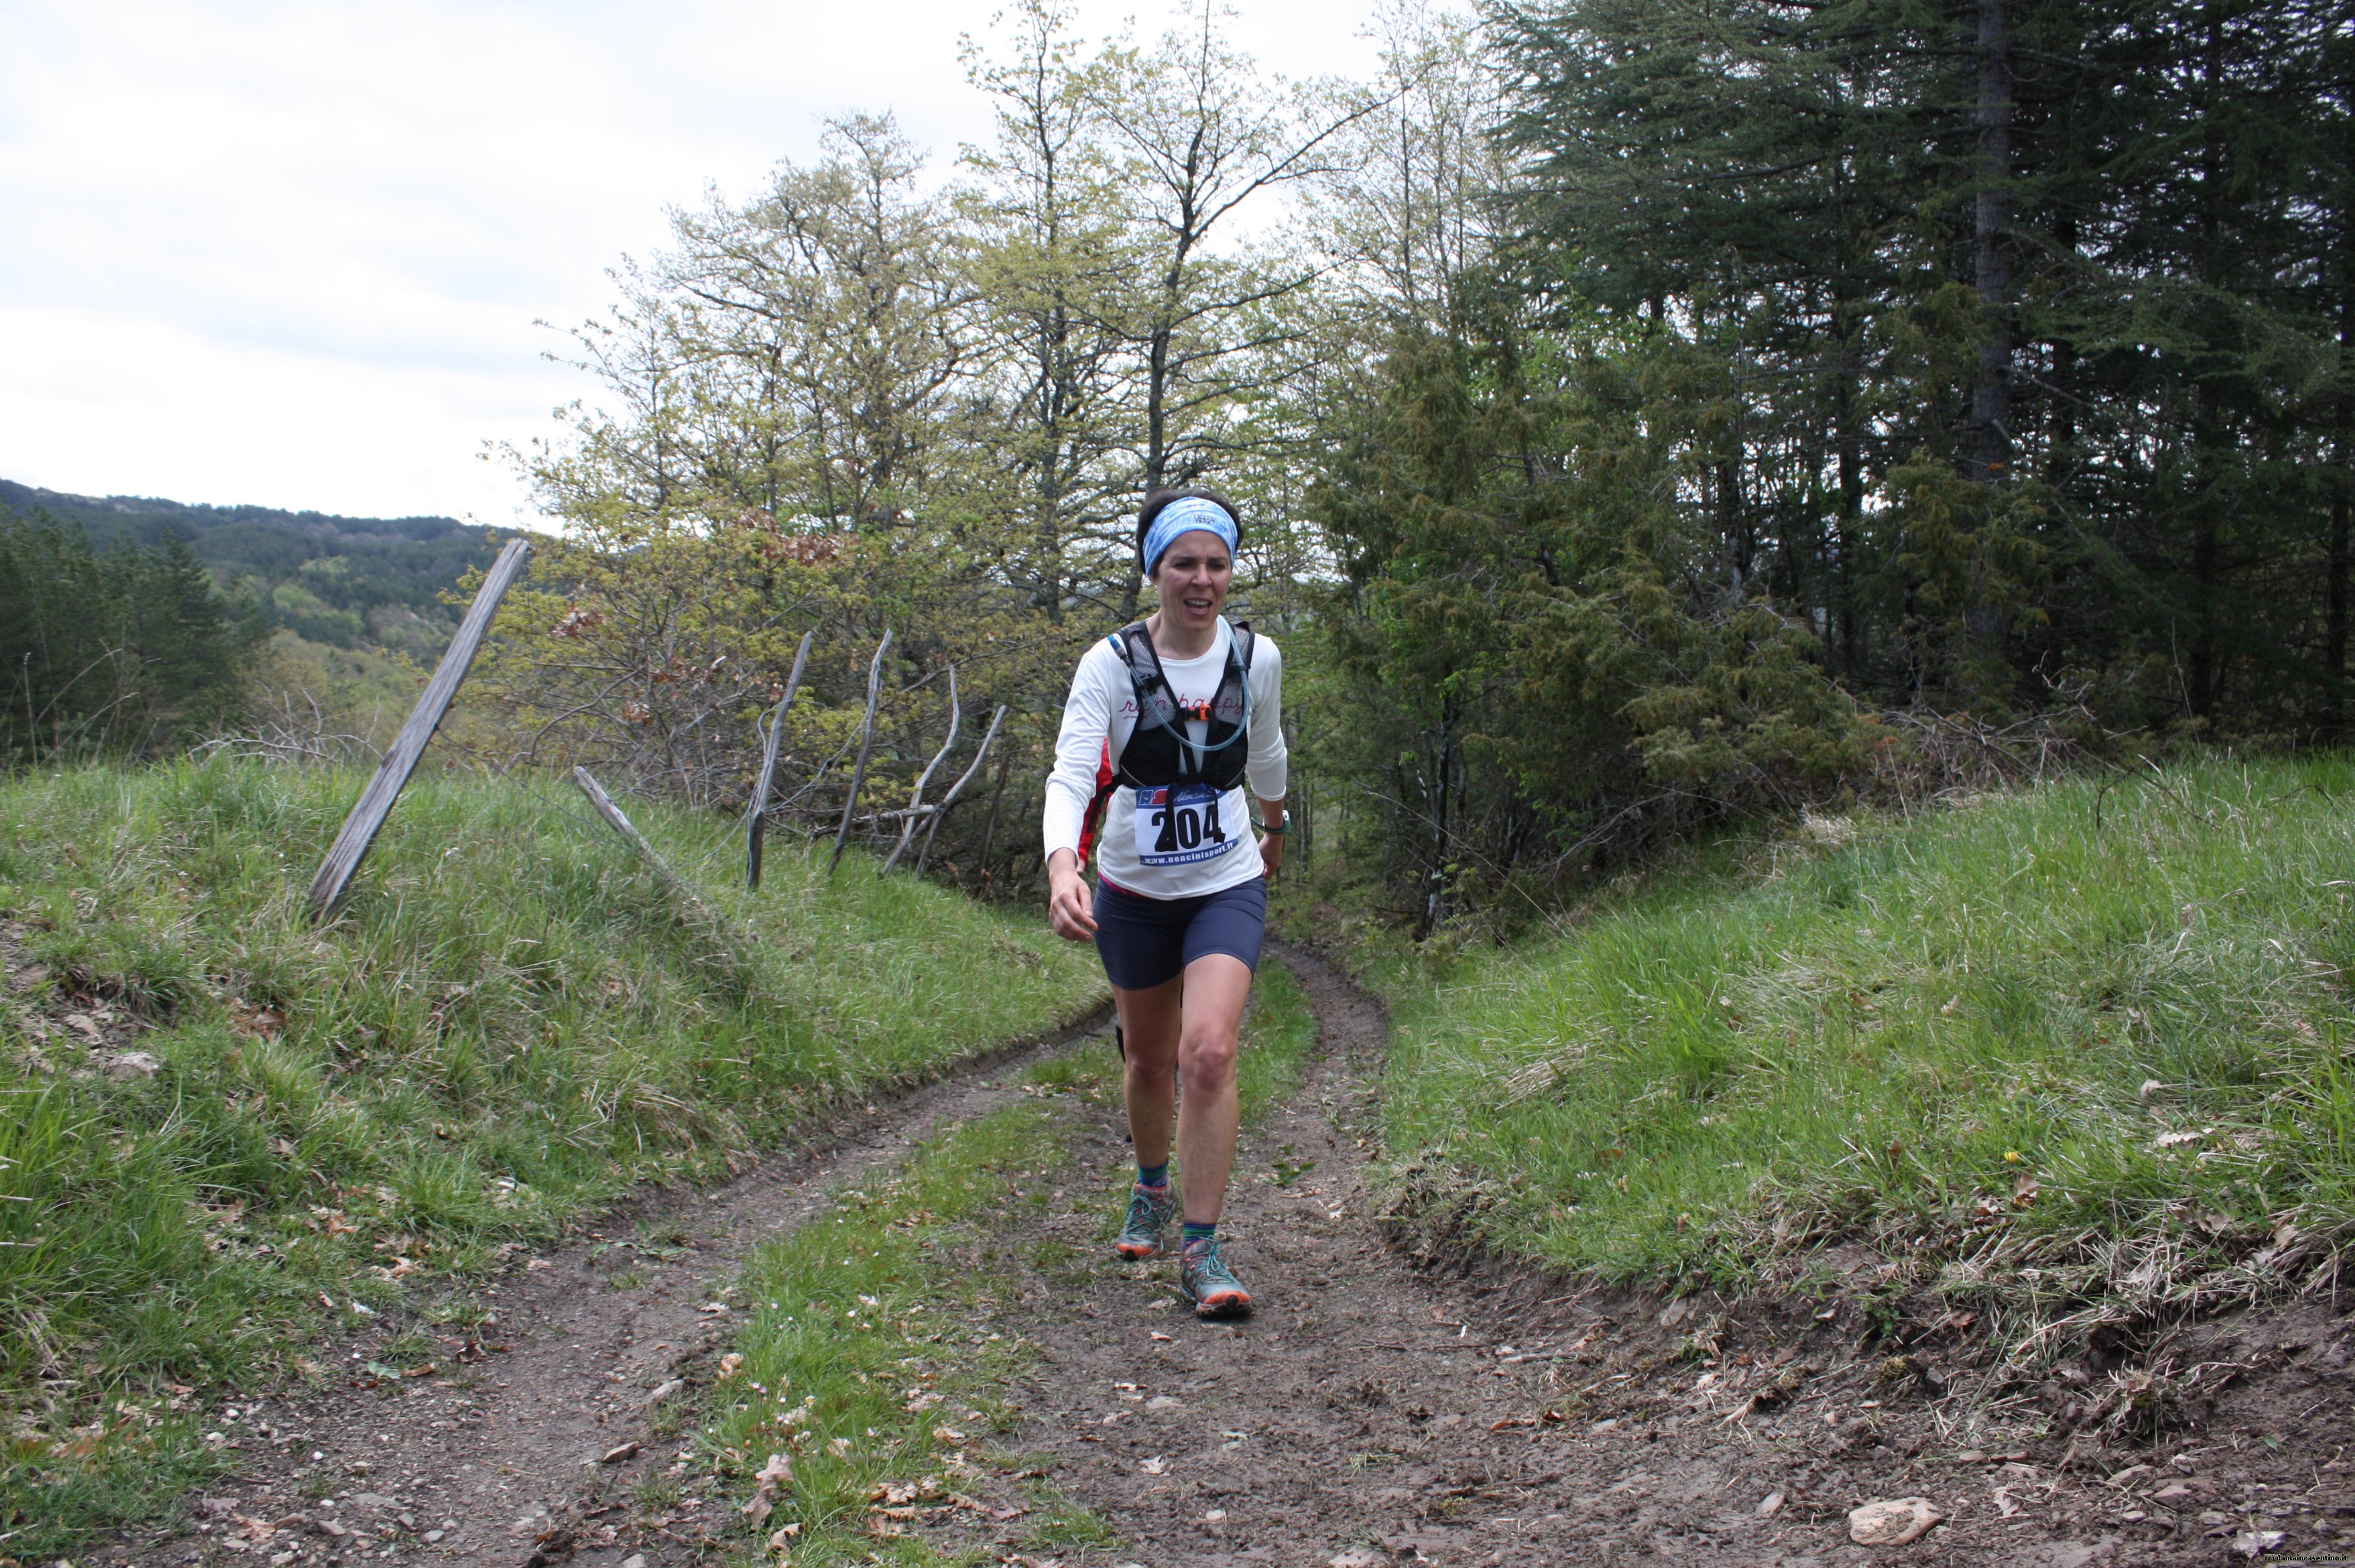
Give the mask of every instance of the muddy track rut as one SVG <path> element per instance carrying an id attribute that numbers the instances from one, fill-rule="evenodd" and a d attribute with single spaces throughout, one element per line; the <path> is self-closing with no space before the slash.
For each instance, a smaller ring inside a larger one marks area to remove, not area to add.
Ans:
<path id="1" fill-rule="evenodd" d="M 2336 1438 L 2355 1438 L 2347 1397 L 2293 1449 L 2264 1436 L 2263 1395 L 2218 1408 L 2203 1432 L 2072 1466 L 2059 1444 L 1987 1454 L 1963 1448 L 1951 1410 L 1875 1393 L 1868 1336 L 1838 1314 L 1737 1312 L 1715 1357 L 1694 1353 L 1692 1304 L 1595 1293 L 1525 1274 L 1419 1271 L 1384 1242 L 1369 1173 L 1373 1098 L 1388 1026 L 1377 1004 L 1313 954 L 1271 944 L 1312 997 L 1322 1037 L 1301 1092 L 1245 1135 L 1223 1232 L 1262 1309 L 1242 1325 L 1198 1324 L 1177 1296 L 1167 1260 L 1131 1267 L 1102 1255 L 1103 1217 L 1076 1211 L 1017 1221 L 1018 1251 L 1039 1261 L 999 1321 L 1039 1352 L 1016 1397 L 1025 1415 L 1005 1445 L 1049 1460 L 1054 1488 L 1107 1523 L 1116 1544 L 992 1553 L 1031 1568 L 1620 1563 L 1646 1557 L 1701 1564 L 2015 1563 L 2038 1568 L 2231 1562 L 2253 1536 L 2267 1563 L 2355 1561 L 2338 1549 L 2355 1502 Z M 656 1439 L 650 1397 L 732 1334 L 737 1313 L 722 1294 L 752 1243 L 821 1213 L 829 1188 L 898 1157 L 935 1126 L 984 1115 L 1018 1097 L 1014 1074 L 1099 1023 L 891 1101 L 825 1154 L 777 1160 L 706 1195 L 660 1196 L 623 1211 L 496 1287 L 491 1353 L 461 1375 L 262 1409 L 241 1435 L 248 1467 L 202 1498 L 186 1527 L 96 1554 L 155 1563 L 350 1564 L 386 1558 L 513 1567 L 568 1561 L 590 1568 L 695 1562 L 695 1544 L 629 1531 L 629 1490 L 675 1445 Z M 1868 1499 L 1924 1497 L 1945 1520 L 1919 1541 L 1878 1551 L 1850 1543 L 1847 1510 Z M 2281 1357 L 2324 1381 L 2351 1360 L 2336 1311 L 2316 1314 Z M 1073 1109 L 1081 1164 L 1109 1174 L 1128 1158 L 1116 1104 Z M 284 1520 L 273 1536 L 225 1549 L 239 1520 Z"/>
<path id="2" fill-rule="evenodd" d="M 627 1499 L 634 1485 L 672 1454 L 655 1433 L 663 1403 L 686 1392 L 677 1381 L 733 1336 L 739 1314 L 725 1293 L 754 1245 L 823 1213 L 831 1189 L 899 1159 L 937 1127 L 975 1119 L 1023 1097 L 1016 1081 L 1029 1063 L 1110 1033 L 1110 1008 L 1036 1044 L 986 1056 L 905 1095 L 877 1098 L 834 1145 L 766 1161 L 728 1184 L 703 1191 L 652 1193 L 599 1217 L 574 1243 L 548 1251 L 481 1294 L 494 1322 L 441 1330 L 435 1375 L 245 1408 L 228 1430 L 245 1456 L 240 1470 L 199 1496 L 181 1530 L 118 1543 L 101 1557 L 147 1563 L 342 1564 L 399 1557 L 487 1568 L 564 1560 L 585 1567 L 628 1559 L 694 1561 L 693 1552 L 631 1542 Z M 337 1352 L 364 1366 L 372 1348 L 363 1343 Z"/>

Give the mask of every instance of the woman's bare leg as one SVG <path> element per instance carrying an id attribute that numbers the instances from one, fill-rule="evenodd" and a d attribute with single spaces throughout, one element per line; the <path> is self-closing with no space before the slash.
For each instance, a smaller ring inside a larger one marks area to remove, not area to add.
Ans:
<path id="1" fill-rule="evenodd" d="M 1249 965 L 1228 955 L 1209 955 L 1190 964 L 1179 978 L 1146 991 L 1115 990 L 1125 1052 L 1124 1093 L 1137 1163 L 1149 1168 L 1168 1159 L 1173 1112 L 1177 1120 L 1177 1150 L 1185 1189 L 1184 1219 L 1198 1223 L 1214 1222 L 1220 1215 L 1234 1155 L 1240 1116 L 1236 1071 L 1240 1026 L 1253 976 Z M 1182 1105 L 1176 1093 L 1176 1076 L 1185 1076 Z"/>
<path id="2" fill-rule="evenodd" d="M 1183 1220 L 1199 1225 L 1219 1220 L 1234 1158 L 1239 1122 L 1237 1068 L 1240 1025 L 1253 978 L 1251 967 L 1231 955 L 1213 954 L 1193 961 L 1185 971 L 1177 1062 L 1185 1083 L 1178 1120 L 1178 1146 L 1184 1187 Z"/>
<path id="3" fill-rule="evenodd" d="M 1114 989 L 1124 1054 L 1124 1093 L 1136 1159 L 1141 1168 L 1149 1168 L 1167 1163 L 1170 1150 L 1172 1120 L 1177 1104 L 1175 1075 L 1181 1048 L 1181 1004 L 1185 976 L 1146 990 Z"/>

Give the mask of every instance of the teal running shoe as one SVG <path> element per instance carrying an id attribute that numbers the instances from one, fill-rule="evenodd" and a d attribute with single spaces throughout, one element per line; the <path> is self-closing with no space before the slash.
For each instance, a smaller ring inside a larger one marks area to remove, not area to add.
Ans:
<path id="1" fill-rule="evenodd" d="M 1164 1234 L 1180 1206 L 1176 1181 L 1156 1188 L 1135 1183 L 1125 1222 L 1115 1245 L 1116 1253 L 1128 1261 L 1142 1261 L 1156 1255 L 1162 1250 Z"/>
<path id="2" fill-rule="evenodd" d="M 1181 1251 L 1179 1278 L 1181 1291 L 1195 1303 L 1197 1316 L 1205 1319 L 1235 1318 L 1251 1315 L 1252 1297 L 1220 1255 L 1220 1238 L 1212 1237 L 1185 1244 Z"/>

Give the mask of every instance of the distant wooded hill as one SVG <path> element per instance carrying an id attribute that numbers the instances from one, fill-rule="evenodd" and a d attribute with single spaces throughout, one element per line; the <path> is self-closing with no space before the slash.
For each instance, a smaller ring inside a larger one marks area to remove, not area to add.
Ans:
<path id="1" fill-rule="evenodd" d="M 245 506 L 194 505 L 151 497 L 76 496 L 0 480 L 0 508 L 30 516 L 38 510 L 82 527 L 100 549 L 119 544 L 151 547 L 177 533 L 224 585 L 248 583 L 271 622 L 312 641 L 347 649 L 370 645 L 407 647 L 429 658 L 440 651 L 454 615 L 439 599 L 469 568 L 487 563 L 496 550 L 495 530 L 442 517 L 362 518 Z"/>

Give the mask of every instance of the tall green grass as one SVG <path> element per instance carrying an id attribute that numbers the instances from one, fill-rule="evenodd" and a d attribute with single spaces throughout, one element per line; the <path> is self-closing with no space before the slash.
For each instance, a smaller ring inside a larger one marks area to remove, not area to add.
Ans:
<path id="1" fill-rule="evenodd" d="M 2355 762 L 2328 757 L 2259 763 L 2218 759 L 2133 778 L 2085 779 L 1895 819 L 1814 823 L 1789 842 L 1722 848 L 1602 901 L 1570 930 L 1462 963 L 1444 985 L 1399 962 L 1380 969 L 1398 1029 L 1385 1100 L 1389 1136 L 1411 1189 L 1477 1194 L 1447 1209 L 1491 1244 L 1608 1280 L 1748 1283 L 1812 1243 L 1866 1236 L 1952 1293 L 2043 1296 L 2042 1307 L 2295 1285 L 2355 1217 L 2355 1091 L 2349 1004 L 2355 945 Z"/>
<path id="2" fill-rule="evenodd" d="M 0 784 L 0 906 L 22 965 L 42 965 L 48 977 L 0 1001 L 0 1043 L 15 1078 L 0 1104 L 0 1386 L 16 1435 L 0 1486 L 0 1531 L 39 1527 L 0 1551 L 42 1550 L 70 1536 L 73 1425 L 129 1399 L 155 1416 L 303 1367 L 325 1291 L 341 1317 L 389 1307 L 420 1279 L 484 1269 L 637 1183 L 720 1175 L 747 1151 L 820 1126 L 830 1109 L 979 1050 L 1082 1015 L 1103 993 L 1092 954 L 1053 939 L 1037 920 L 992 911 L 854 857 L 829 879 L 822 859 L 773 851 L 758 897 L 733 889 L 741 851 L 719 820 L 637 806 L 633 815 L 676 867 L 702 883 L 730 931 L 689 917 L 572 793 L 444 776 L 412 783 L 333 923 L 312 925 L 301 892 L 360 781 L 218 761 L 140 771 L 97 769 Z M 53 1020 L 103 1005 L 116 1016 L 95 1048 Z M 155 1059 L 153 1076 L 110 1066 L 128 1049 Z"/>

